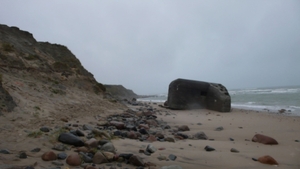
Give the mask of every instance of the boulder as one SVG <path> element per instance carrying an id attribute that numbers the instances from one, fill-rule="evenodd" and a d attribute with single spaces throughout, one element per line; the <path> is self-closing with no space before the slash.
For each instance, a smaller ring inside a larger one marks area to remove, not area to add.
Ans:
<path id="1" fill-rule="evenodd" d="M 231 108 L 231 98 L 226 88 L 222 84 L 205 82 L 185 79 L 176 79 L 170 83 L 168 93 L 168 97 L 167 104 L 169 108 L 174 109 L 193 109 L 204 108 L 218 111 L 223 112 L 230 112 Z"/>
<path id="2" fill-rule="evenodd" d="M 78 137 L 70 133 L 63 133 L 59 135 L 58 140 L 59 141 L 66 144 L 77 146 L 84 146 L 84 142 Z"/>
<path id="3" fill-rule="evenodd" d="M 278 143 L 274 138 L 260 134 L 256 134 L 252 139 L 253 142 L 257 142 L 270 145 L 277 145 Z"/>

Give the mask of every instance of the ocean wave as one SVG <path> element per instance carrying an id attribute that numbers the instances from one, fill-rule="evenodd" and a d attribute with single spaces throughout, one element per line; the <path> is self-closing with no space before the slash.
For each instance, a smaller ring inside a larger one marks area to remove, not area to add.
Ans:
<path id="1" fill-rule="evenodd" d="M 231 90 L 228 92 L 232 95 L 243 94 L 282 94 L 289 93 L 287 94 L 294 93 L 300 93 L 300 88 L 277 88 L 271 89 L 273 88 L 269 88 L 265 89 L 247 89 L 235 90 Z"/>

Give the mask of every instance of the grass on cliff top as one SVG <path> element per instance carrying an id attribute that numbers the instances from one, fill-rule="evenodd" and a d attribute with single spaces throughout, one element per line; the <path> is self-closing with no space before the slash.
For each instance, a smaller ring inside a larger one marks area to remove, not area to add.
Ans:
<path id="1" fill-rule="evenodd" d="M 7 52 L 11 52 L 14 51 L 14 46 L 8 43 L 3 43 L 2 46 L 3 50 Z"/>

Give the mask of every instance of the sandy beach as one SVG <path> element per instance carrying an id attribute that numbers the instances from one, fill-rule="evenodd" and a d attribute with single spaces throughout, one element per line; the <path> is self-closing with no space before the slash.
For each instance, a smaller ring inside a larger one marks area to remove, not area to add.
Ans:
<path id="1" fill-rule="evenodd" d="M 156 165 L 148 168 L 160 168 L 164 166 L 176 165 L 184 168 L 232 168 L 237 169 L 272 168 L 275 166 L 260 163 L 252 160 L 252 158 L 258 158 L 265 155 L 270 155 L 280 164 L 276 167 L 295 169 L 299 168 L 300 164 L 299 157 L 300 159 L 300 130 L 300 117 L 287 116 L 283 114 L 279 114 L 244 110 L 233 109 L 231 113 L 222 113 L 205 109 L 187 110 L 171 110 L 160 107 L 154 103 L 149 103 L 154 110 L 158 120 L 166 122 L 171 128 L 162 130 L 158 127 L 152 129 L 161 131 L 163 135 L 173 137 L 178 127 L 186 124 L 190 130 L 182 132 L 190 136 L 198 132 L 204 132 L 209 140 L 182 139 L 184 140 L 175 139 L 175 142 L 165 142 L 157 141 L 153 142 L 141 141 L 137 139 L 121 138 L 111 139 L 117 151 L 116 154 L 125 153 L 130 153 L 135 154 L 141 157 L 145 163 L 150 162 Z M 49 151 L 55 142 L 49 141 L 51 134 L 46 134 L 38 138 L 32 138 L 27 136 L 24 132 L 27 127 L 12 130 L 4 128 L 7 123 L 3 122 L 0 130 L 1 138 L 0 149 L 9 149 L 12 154 L 0 154 L 0 167 L 7 168 L 12 165 L 17 166 L 23 166 L 35 164 L 35 168 L 53 168 L 54 164 L 42 160 L 41 156 L 44 152 Z M 114 112 L 103 115 L 99 114 L 98 119 L 93 116 L 83 116 L 71 118 L 68 123 L 76 123 L 80 125 L 86 124 L 95 125 L 109 114 L 118 114 L 125 110 L 125 108 L 110 112 Z M 269 136 L 277 140 L 279 145 L 267 145 L 250 141 L 255 134 L 261 134 Z M 151 144 L 158 150 L 149 156 L 138 152 L 144 148 Z M 121 166 L 117 166 L 117 162 L 112 162 L 110 167 L 121 168 L 138 168 L 130 164 L 121 163 Z M 167 157 L 171 154 L 176 156 L 176 160 L 158 160 L 159 155 Z M 28 155 L 28 159 L 20 159 L 17 156 L 20 151 L 26 151 Z M 64 122 L 60 121 L 47 124 L 53 129 Z M 83 168 L 70 166 L 64 161 L 60 162 L 64 164 L 60 168 Z M 139 112 L 141 106 L 129 106 L 130 109 Z M 30 152 L 30 150 L 40 146 L 41 151 L 37 153 Z M 215 151 L 208 152 L 203 149 L 207 146 L 213 147 Z M 68 155 L 74 153 L 74 147 L 70 147 L 70 149 L 65 151 Z M 98 164 L 97 168 L 110 168 L 105 164 Z M 237 153 L 231 152 L 232 147 L 240 152 Z M 224 130 L 217 131 L 215 130 L 220 126 Z M 2 122 L 5 119 L 1 117 Z"/>
<path id="2" fill-rule="evenodd" d="M 163 113 L 157 117 L 167 122 L 174 129 L 176 126 L 187 125 L 191 130 L 184 133 L 191 135 L 202 130 L 209 138 L 214 140 L 190 140 L 192 139 L 179 140 L 174 143 L 153 142 L 156 148 L 163 147 L 167 150 L 159 151 L 144 160 L 153 162 L 159 166 L 163 166 L 176 164 L 184 168 L 261 168 L 271 168 L 271 166 L 252 161 L 253 157 L 257 158 L 268 154 L 278 161 L 280 168 L 300 168 L 300 163 L 299 159 L 300 155 L 300 143 L 294 141 L 299 139 L 300 131 L 300 117 L 295 117 L 287 116 L 280 114 L 275 114 L 245 110 L 234 110 L 229 113 L 221 113 L 209 110 L 187 110 L 179 111 L 160 109 L 163 112 L 168 112 L 172 115 L 166 115 Z M 266 145 L 250 141 L 256 133 L 267 135 L 272 137 L 278 141 L 279 145 Z M 140 142 L 133 142 L 129 140 L 115 141 L 115 145 L 120 145 L 119 151 L 125 151 L 130 147 L 130 149 L 137 149 L 146 143 Z M 175 161 L 160 161 L 155 158 L 160 155 L 167 156 L 172 153 L 178 157 Z M 208 145 L 216 149 L 215 151 L 207 152 L 203 148 Z M 234 153 L 230 152 L 231 147 L 241 151 L 238 153 Z M 221 131 L 215 131 L 216 128 L 221 126 L 225 129 Z M 235 141 L 230 141 L 231 137 Z M 203 125 L 196 125 L 200 123 Z"/>

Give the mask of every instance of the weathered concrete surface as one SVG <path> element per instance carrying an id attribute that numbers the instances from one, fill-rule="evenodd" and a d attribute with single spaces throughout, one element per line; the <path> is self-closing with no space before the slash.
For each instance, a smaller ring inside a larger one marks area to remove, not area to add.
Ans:
<path id="1" fill-rule="evenodd" d="M 169 108 L 174 109 L 188 109 L 205 108 L 222 112 L 230 112 L 231 106 L 231 98 L 226 88 L 221 84 L 205 82 L 192 80 L 182 79 L 176 79 L 170 83 L 169 87 L 167 104 Z"/>

